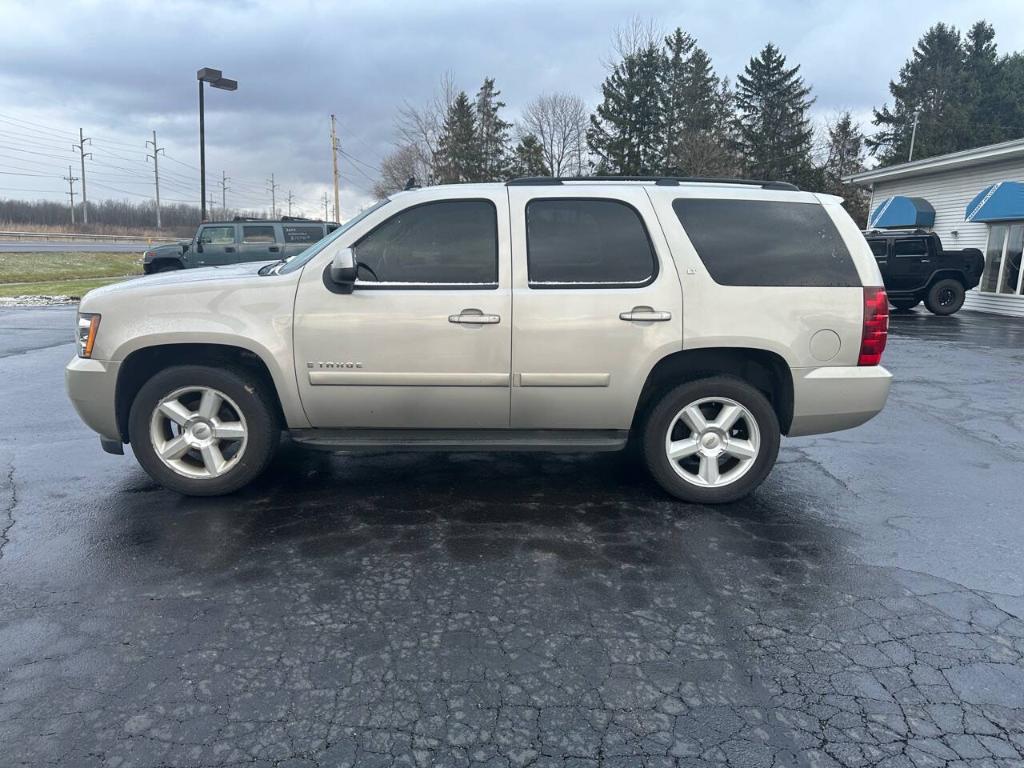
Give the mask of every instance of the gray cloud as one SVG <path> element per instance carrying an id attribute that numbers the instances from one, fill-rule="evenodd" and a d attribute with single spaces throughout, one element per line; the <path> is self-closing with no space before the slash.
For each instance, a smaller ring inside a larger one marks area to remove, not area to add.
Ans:
<path id="1" fill-rule="evenodd" d="M 450 72 L 459 86 L 473 93 L 484 76 L 494 76 L 513 117 L 521 104 L 543 91 L 570 90 L 595 104 L 613 29 L 638 14 L 668 30 L 679 24 L 709 50 L 720 73 L 732 78 L 769 39 L 778 44 L 814 88 L 819 118 L 848 107 L 864 119 L 888 97 L 887 85 L 929 24 L 942 19 L 964 28 L 979 17 L 994 22 L 1002 51 L 1024 48 L 1018 1 L 867 3 L 742 0 L 728 4 L 698 0 L 638 4 L 624 0 L 502 3 L 469 2 L 175 2 L 30 3 L 7 0 L 0 29 L 0 120 L 0 169 L 35 169 L 54 177 L 0 176 L 0 195 L 32 196 L 11 190 L 33 187 L 49 198 L 61 194 L 57 173 L 71 157 L 67 141 L 80 125 L 96 137 L 96 195 L 124 196 L 101 187 L 106 173 L 108 186 L 147 195 L 143 142 L 155 128 L 170 157 L 166 198 L 197 199 L 197 145 L 195 69 L 207 64 L 240 81 L 237 93 L 208 93 L 208 166 L 211 179 L 224 169 L 235 181 L 228 203 L 267 207 L 266 177 L 274 173 L 284 196 L 290 188 L 310 214 L 329 185 L 328 113 L 338 113 L 343 148 L 366 165 L 343 160 L 345 213 L 367 202 L 373 168 L 392 143 L 395 109 L 404 102 L 426 100 L 442 74 Z"/>

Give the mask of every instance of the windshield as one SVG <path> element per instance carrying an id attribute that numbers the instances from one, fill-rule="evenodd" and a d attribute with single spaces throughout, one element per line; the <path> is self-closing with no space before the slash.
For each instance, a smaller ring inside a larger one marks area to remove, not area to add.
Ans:
<path id="1" fill-rule="evenodd" d="M 299 253 L 284 260 L 274 267 L 273 274 L 289 273 L 299 269 L 326 247 L 337 239 L 356 224 L 381 207 L 390 202 L 389 198 L 379 201 L 350 219 L 329 235 Z"/>

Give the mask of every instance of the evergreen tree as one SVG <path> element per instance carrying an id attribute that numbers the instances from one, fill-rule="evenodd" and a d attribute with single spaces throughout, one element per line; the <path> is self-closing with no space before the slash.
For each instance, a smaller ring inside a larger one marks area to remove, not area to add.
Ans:
<path id="1" fill-rule="evenodd" d="M 914 153 L 915 159 L 956 151 L 975 145 L 971 136 L 971 104 L 968 95 L 968 78 L 965 71 L 965 52 L 959 32 L 953 27 L 939 23 L 929 29 L 914 48 L 911 57 L 900 70 L 898 82 L 890 81 L 889 88 L 894 100 L 893 106 L 874 110 L 874 124 L 880 129 L 867 141 L 871 150 L 878 155 L 883 165 L 905 162 L 908 158 L 916 113 L 918 121 Z M 982 68 L 986 57 L 984 35 L 979 33 L 974 63 Z M 992 82 L 970 86 L 973 90 L 993 88 Z M 993 122 L 993 115 L 986 122 Z"/>
<path id="2" fill-rule="evenodd" d="M 843 197 L 847 211 L 862 226 L 866 226 L 868 210 L 868 195 L 863 189 L 851 184 L 844 183 L 843 178 L 863 170 L 865 166 L 865 138 L 860 128 L 854 121 L 849 111 L 843 113 L 828 126 L 828 154 L 822 169 L 822 188 L 828 193 Z"/>
<path id="3" fill-rule="evenodd" d="M 476 98 L 477 141 L 480 164 L 476 180 L 481 181 L 494 181 L 506 178 L 508 170 L 508 135 L 511 124 L 500 117 L 500 109 L 507 105 L 499 99 L 500 91 L 496 90 L 493 78 L 485 78 Z"/>
<path id="4" fill-rule="evenodd" d="M 662 53 L 656 44 L 652 43 L 626 53 L 602 84 L 603 100 L 590 119 L 591 125 L 587 132 L 587 144 L 598 159 L 599 172 L 626 175 L 638 175 L 658 173 L 661 163 L 661 96 L 660 77 L 662 66 Z"/>
<path id="5" fill-rule="evenodd" d="M 465 91 L 460 91 L 449 107 L 443 123 L 433 159 L 433 174 L 437 183 L 458 183 L 478 180 L 482 164 L 479 150 L 478 131 L 476 114 Z"/>
<path id="6" fill-rule="evenodd" d="M 715 74 L 708 53 L 697 45 L 691 37 L 678 28 L 666 39 L 661 79 L 662 168 L 665 172 L 688 175 L 727 175 L 734 164 L 728 146 L 728 122 L 731 111 L 731 96 L 727 84 Z"/>
<path id="7" fill-rule="evenodd" d="M 511 175 L 515 177 L 526 177 L 547 176 L 551 175 L 550 169 L 545 164 L 543 146 L 534 134 L 526 134 L 519 141 L 514 151 Z"/>
<path id="8" fill-rule="evenodd" d="M 757 57 L 751 59 L 738 79 L 735 95 L 737 111 L 735 141 L 745 171 L 750 177 L 791 181 L 806 186 L 814 186 L 811 158 L 813 131 L 807 113 L 814 100 L 810 96 L 811 90 L 799 75 L 799 65 L 787 68 L 786 59 L 774 44 L 768 43 Z"/>

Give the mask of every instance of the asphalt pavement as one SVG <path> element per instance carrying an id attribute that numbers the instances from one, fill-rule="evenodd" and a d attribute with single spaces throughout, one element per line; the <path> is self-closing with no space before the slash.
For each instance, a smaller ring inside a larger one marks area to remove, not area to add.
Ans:
<path id="1" fill-rule="evenodd" d="M 1024 375 L 1024 321 L 964 312 L 948 319 L 917 312 L 894 316 L 886 363 L 897 376 L 889 406 L 877 419 L 851 432 L 783 441 L 778 465 L 764 486 L 745 502 L 714 508 L 675 503 L 622 455 L 416 454 L 334 457 L 286 446 L 263 480 L 233 498 L 185 499 L 156 487 L 130 457 L 107 456 L 63 395 L 62 366 L 72 354 L 72 310 L 0 310 L 0 764 L 7 766 L 367 766 L 386 765 L 1007 767 L 1024 765 Z"/>

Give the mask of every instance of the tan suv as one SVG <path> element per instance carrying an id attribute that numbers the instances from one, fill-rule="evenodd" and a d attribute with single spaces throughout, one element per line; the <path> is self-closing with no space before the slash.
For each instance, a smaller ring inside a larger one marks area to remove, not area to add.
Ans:
<path id="1" fill-rule="evenodd" d="M 231 493 L 257 476 L 269 463 L 284 428 L 300 444 L 330 450 L 618 451 L 633 437 L 658 483 L 679 499 L 707 503 L 735 500 L 761 484 L 776 460 L 781 435 L 804 435 L 856 427 L 881 411 L 892 377 L 879 364 L 887 333 L 887 302 L 878 268 L 865 240 L 838 200 L 780 183 L 722 180 L 584 178 L 515 180 L 506 184 L 439 186 L 402 192 L 367 209 L 325 239 L 287 260 L 154 275 L 94 290 L 83 299 L 78 317 L 79 354 L 67 366 L 67 389 L 80 415 L 112 453 L 128 441 L 143 469 L 164 486 L 189 495 Z"/>

